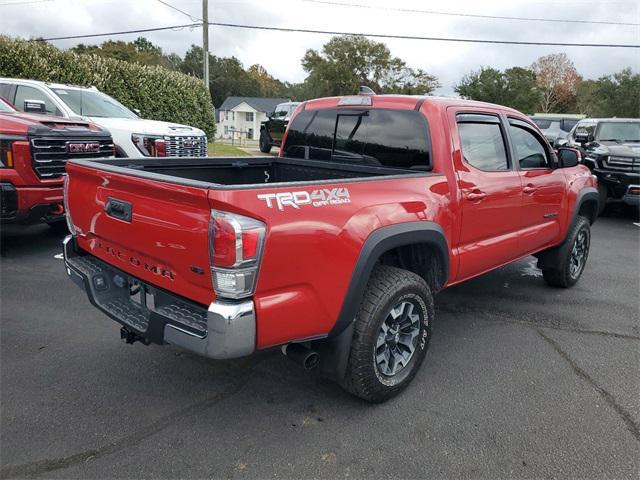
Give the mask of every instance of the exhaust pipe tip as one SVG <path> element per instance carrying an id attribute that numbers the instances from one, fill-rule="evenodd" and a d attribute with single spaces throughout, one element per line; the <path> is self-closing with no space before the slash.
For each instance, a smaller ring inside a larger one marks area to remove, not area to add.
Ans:
<path id="1" fill-rule="evenodd" d="M 299 343 L 290 343 L 282 346 L 282 353 L 290 359 L 301 366 L 306 370 L 312 370 L 318 366 L 320 358 L 319 354 L 315 351 Z"/>

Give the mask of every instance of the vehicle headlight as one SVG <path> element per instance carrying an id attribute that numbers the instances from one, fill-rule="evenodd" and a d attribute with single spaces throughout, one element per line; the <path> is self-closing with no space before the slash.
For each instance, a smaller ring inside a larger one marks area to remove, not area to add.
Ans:
<path id="1" fill-rule="evenodd" d="M 9 140 L 0 140 L 0 168 L 14 168 L 12 145 L 13 147 L 13 142 Z"/>
<path id="2" fill-rule="evenodd" d="M 144 156 L 159 157 L 166 157 L 166 145 L 164 136 L 141 134 L 131 134 L 132 141 Z"/>

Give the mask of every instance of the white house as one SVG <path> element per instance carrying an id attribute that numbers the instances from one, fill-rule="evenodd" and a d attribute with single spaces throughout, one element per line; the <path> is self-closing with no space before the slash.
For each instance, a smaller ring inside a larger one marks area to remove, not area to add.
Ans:
<path id="1" fill-rule="evenodd" d="M 261 122 L 266 121 L 268 113 L 273 112 L 278 104 L 290 101 L 284 98 L 242 97 L 231 96 L 226 98 L 222 105 L 216 111 L 216 137 L 224 139 L 259 139 Z"/>

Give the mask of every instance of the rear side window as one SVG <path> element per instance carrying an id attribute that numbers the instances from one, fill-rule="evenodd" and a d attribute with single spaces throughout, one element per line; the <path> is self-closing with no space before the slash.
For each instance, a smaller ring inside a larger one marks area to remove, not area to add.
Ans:
<path id="1" fill-rule="evenodd" d="M 338 110 L 320 110 L 299 112 L 290 125 L 283 151 L 283 156 L 316 160 L 329 160 L 416 170 L 427 170 L 431 168 L 429 135 L 426 121 L 423 115 L 416 111 L 375 109 L 371 110 L 361 110 L 342 109 Z"/>
<path id="2" fill-rule="evenodd" d="M 488 171 L 504 171 L 509 170 L 509 166 L 503 133 L 497 117 L 481 115 L 458 115 L 458 128 L 461 144 L 462 153 L 465 161 L 479 170 Z"/>

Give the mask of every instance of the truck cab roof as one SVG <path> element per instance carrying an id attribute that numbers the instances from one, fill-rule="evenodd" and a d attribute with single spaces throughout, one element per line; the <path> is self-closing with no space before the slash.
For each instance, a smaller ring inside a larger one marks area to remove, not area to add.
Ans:
<path id="1" fill-rule="evenodd" d="M 445 109 L 451 106 L 466 106 L 476 108 L 487 108 L 512 113 L 521 116 L 521 113 L 511 108 L 491 103 L 458 98 L 416 95 L 383 94 L 369 95 L 363 95 L 359 95 L 328 97 L 303 102 L 305 109 L 320 109 L 340 107 L 347 107 L 356 108 L 361 107 L 382 108 L 405 109 L 418 109 L 424 104 L 430 104 L 438 109 Z M 365 100 L 360 100 L 364 103 L 357 103 L 357 99 L 366 99 L 370 99 L 370 103 Z"/>

